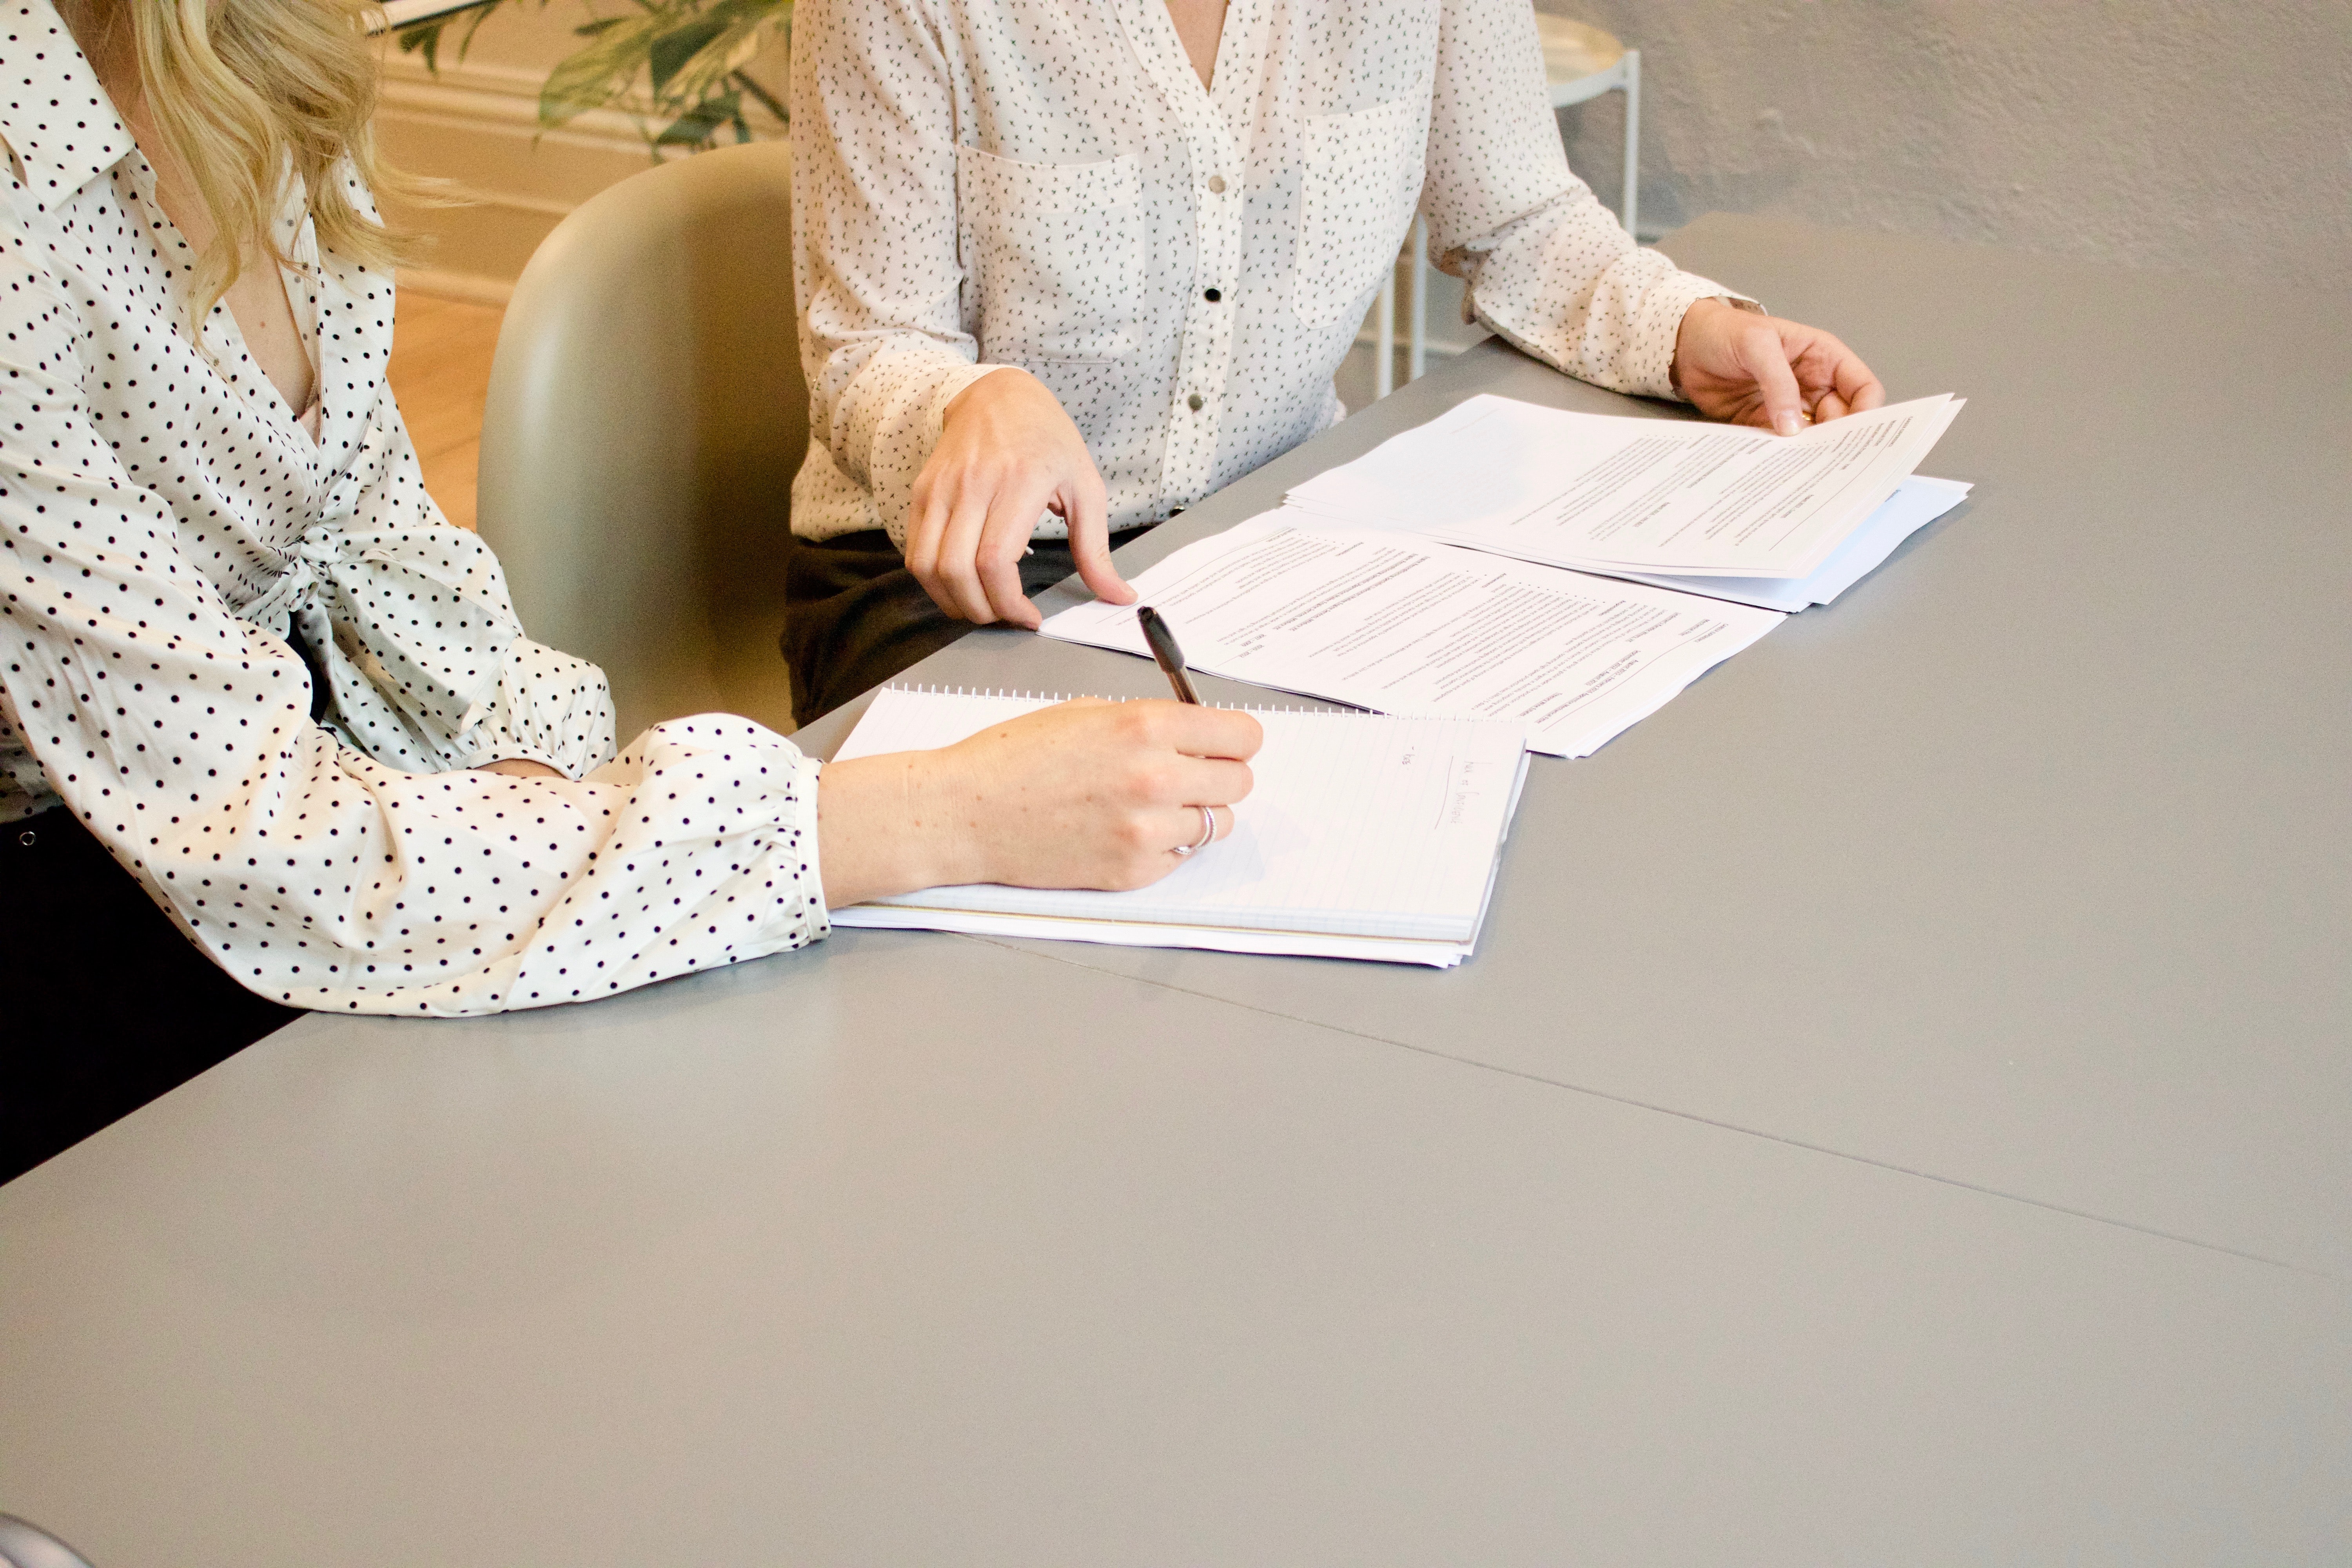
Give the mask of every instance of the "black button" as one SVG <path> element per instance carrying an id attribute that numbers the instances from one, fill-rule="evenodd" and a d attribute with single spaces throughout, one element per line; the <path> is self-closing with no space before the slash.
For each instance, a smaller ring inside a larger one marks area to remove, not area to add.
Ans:
<path id="1" fill-rule="evenodd" d="M 1222 291 L 1214 287 L 1207 289 L 1204 292 L 1204 299 L 1209 302 L 1213 303 L 1220 302 L 1222 299 Z"/>

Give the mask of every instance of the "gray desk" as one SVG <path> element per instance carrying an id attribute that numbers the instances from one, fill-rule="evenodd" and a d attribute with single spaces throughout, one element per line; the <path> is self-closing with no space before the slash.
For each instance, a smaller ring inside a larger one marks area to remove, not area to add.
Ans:
<path id="1" fill-rule="evenodd" d="M 1715 217 L 1666 244 L 1684 265 L 1753 289 L 1776 309 L 1837 326 L 1903 397 L 1954 390 L 1970 400 L 1927 470 L 1978 482 L 1975 495 L 1837 605 L 1799 616 L 1588 762 L 1535 765 L 1478 960 L 1442 977 L 1365 966 L 1055 945 L 1076 962 L 1891 1166 L 2352 1279 L 2352 378 L 2331 345 L 2352 341 L 2352 303 L 2132 275 L 1911 240 Z M 1491 342 L 1150 535 L 1119 557 L 1137 565 L 1275 504 L 1287 486 L 1483 390 L 1589 410 L 1670 412 L 1598 392 Z M 1165 694 L 1149 664 L 1003 632 L 975 635 L 923 668 L 927 679 L 1042 689 Z"/>
<path id="2" fill-rule="evenodd" d="M 1589 763 L 1538 764 L 1483 952 L 1455 973 L 877 933 L 587 1007 L 453 1025 L 319 1017 L 292 1027 L 0 1192 L 0 1507 L 45 1521 L 108 1568 L 436 1563 L 2322 1563 L 2352 1557 L 2352 1230 L 2347 1217 L 2344 390 L 2318 364 L 2347 325 L 2340 302 L 2215 300 L 2163 282 L 1885 239 L 1710 221 L 1671 246 L 1685 261 L 1846 329 L 1904 393 L 1953 386 L 1973 401 L 1932 468 L 1980 481 L 1978 499 L 1838 607 L 1797 619 Z M 1266 504 L 1287 482 L 1479 387 L 1599 407 L 1614 402 L 1492 350 L 1460 362 L 1139 545 L 1139 560 Z M 923 671 L 929 678 L 1150 693 L 1149 666 L 983 633 Z"/>

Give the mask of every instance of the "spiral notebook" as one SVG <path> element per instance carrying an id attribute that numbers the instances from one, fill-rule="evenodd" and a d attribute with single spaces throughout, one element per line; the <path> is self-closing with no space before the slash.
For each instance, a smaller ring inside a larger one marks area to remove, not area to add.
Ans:
<path id="1" fill-rule="evenodd" d="M 1410 963 L 1452 967 L 1472 953 L 1527 769 L 1524 732 L 1517 724 L 1460 719 L 1404 719 L 1360 713 L 1251 709 L 1265 731 L 1250 795 L 1236 806 L 1234 830 L 1149 888 L 1120 892 L 1049 890 L 988 885 L 939 888 L 834 910 L 835 924 Z M 1037 695 L 892 687 L 882 690 L 838 752 L 837 760 L 943 746 L 1063 699 Z"/>

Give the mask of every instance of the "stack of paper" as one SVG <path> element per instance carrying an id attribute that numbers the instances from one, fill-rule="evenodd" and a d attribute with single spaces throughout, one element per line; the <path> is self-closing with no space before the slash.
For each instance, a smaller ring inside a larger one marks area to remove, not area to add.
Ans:
<path id="1" fill-rule="evenodd" d="M 1784 618 L 1777 612 L 1506 559 L 1403 532 L 1340 528 L 1298 509 L 1284 509 L 1185 547 L 1132 579 L 1132 586 L 1178 629 L 1190 665 L 1223 676 L 1391 713 L 1456 715 L 1523 725 L 1531 750 L 1573 758 L 1587 755 L 1671 699 L 1709 668 L 1757 641 Z M 1149 657 L 1132 609 L 1094 602 L 1049 617 L 1045 636 Z"/>
<path id="2" fill-rule="evenodd" d="M 1848 416 L 1791 438 L 1703 423 L 1576 415 L 1485 395 L 1293 489 L 1286 506 L 1181 549 L 1131 581 L 1177 629 L 1191 664 L 1223 676 L 1391 713 L 1465 716 L 1523 724 L 1533 750 L 1574 758 L 1588 755 L 1796 611 L 1832 601 L 1881 563 L 1904 539 L 1966 498 L 1969 486 L 1910 474 L 1961 405 L 1947 395 Z M 1149 657 L 1131 611 L 1095 603 L 1048 618 L 1044 635 Z"/>
<path id="3" fill-rule="evenodd" d="M 832 911 L 835 924 L 1379 960 L 1451 967 L 1471 954 L 1525 773 L 1526 752 L 1516 725 L 1452 720 L 1402 720 L 1351 713 L 1260 711 L 1265 743 L 1252 763 L 1255 788 L 1235 809 L 1233 833 L 1192 855 L 1160 883 L 1129 892 L 1059 891 L 989 885 L 935 889 Z M 942 746 L 1056 700 L 1046 697 L 893 689 L 881 691 L 837 754 L 840 759 Z"/>
<path id="4" fill-rule="evenodd" d="M 1351 526 L 1401 528 L 1449 542 L 1557 566 L 1615 574 L 1789 580 L 1811 578 L 1909 476 L 1963 405 L 1947 395 L 1846 416 L 1786 438 L 1742 426 L 1570 413 L 1487 395 L 1471 399 L 1436 420 L 1392 438 L 1362 458 L 1319 475 L 1290 492 L 1289 503 Z"/>
<path id="5" fill-rule="evenodd" d="M 1676 576 L 1625 571 L 1612 574 L 1630 580 L 1790 613 L 1831 603 L 1881 565 L 1906 538 L 1966 500 L 1972 488 L 1969 483 L 1914 475 L 1908 478 L 1809 576 L 1801 579 Z"/>

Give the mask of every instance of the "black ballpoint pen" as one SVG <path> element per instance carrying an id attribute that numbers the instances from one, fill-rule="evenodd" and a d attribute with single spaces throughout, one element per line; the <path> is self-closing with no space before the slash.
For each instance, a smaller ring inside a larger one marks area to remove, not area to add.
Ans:
<path id="1" fill-rule="evenodd" d="M 1183 656 L 1168 624 L 1150 605 L 1140 605 L 1137 611 L 1137 618 L 1153 657 L 1169 680 L 1179 701 L 1201 706 L 1201 700 L 1190 681 Z"/>

